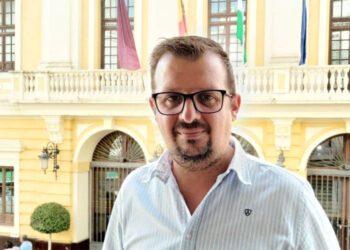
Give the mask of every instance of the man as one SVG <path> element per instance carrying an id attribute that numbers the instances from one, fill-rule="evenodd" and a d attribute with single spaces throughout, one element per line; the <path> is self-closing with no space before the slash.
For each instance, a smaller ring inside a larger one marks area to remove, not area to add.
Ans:
<path id="1" fill-rule="evenodd" d="M 307 250 L 340 249 L 332 228 L 325 214 L 306 181 L 280 168 L 261 161 L 245 153 L 237 140 L 231 137 L 231 127 L 240 106 L 240 96 L 236 94 L 233 73 L 228 57 L 219 44 L 207 38 L 190 36 L 168 39 L 159 44 L 154 50 L 151 56 L 151 77 L 153 94 L 149 102 L 168 150 L 157 161 L 133 171 L 126 179 L 119 193 L 113 209 L 103 247 L 104 250 L 127 249 L 240 249 L 244 250 L 273 249 L 303 249 Z"/>

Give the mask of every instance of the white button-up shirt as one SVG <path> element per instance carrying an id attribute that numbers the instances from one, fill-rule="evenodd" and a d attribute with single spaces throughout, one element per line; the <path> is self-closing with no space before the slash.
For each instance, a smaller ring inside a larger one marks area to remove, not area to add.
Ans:
<path id="1" fill-rule="evenodd" d="M 192 215 L 189 211 L 170 168 L 172 162 L 167 152 L 156 162 L 151 163 L 134 171 L 127 177 L 122 186 L 114 205 L 102 250 L 131 249 L 142 250 L 155 249 L 190 250 L 194 249 L 203 250 L 207 249 L 216 250 L 234 249 L 239 250 L 280 250 L 294 249 L 317 250 L 335 250 L 340 249 L 333 229 L 323 209 L 317 200 L 311 187 L 306 180 L 291 173 L 279 167 L 271 165 L 245 153 L 237 140 L 233 139 L 231 143 L 235 149 L 235 153 L 226 172 L 218 176 L 215 183 Z"/>

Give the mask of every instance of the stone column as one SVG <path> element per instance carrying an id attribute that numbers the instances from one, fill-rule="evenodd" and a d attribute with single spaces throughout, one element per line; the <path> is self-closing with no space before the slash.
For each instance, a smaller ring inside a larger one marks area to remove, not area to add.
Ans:
<path id="1" fill-rule="evenodd" d="M 40 70 L 61 69 L 61 70 L 76 69 L 80 67 L 81 27 L 81 11 L 82 7 L 81 0 L 42 0 L 42 54 L 41 62 L 38 66 Z"/>

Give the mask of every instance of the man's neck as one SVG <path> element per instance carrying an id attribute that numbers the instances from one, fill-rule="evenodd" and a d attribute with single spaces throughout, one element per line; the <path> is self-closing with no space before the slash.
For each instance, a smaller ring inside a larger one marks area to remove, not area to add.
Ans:
<path id="1" fill-rule="evenodd" d="M 174 161 L 173 160 L 172 171 L 177 183 L 180 191 L 183 196 L 189 210 L 192 215 L 198 206 L 214 184 L 218 176 L 226 171 L 232 158 L 234 153 L 234 149 L 230 147 L 218 159 L 213 165 L 207 168 L 201 166 L 198 171 L 189 170 L 185 167 L 183 167 Z"/>

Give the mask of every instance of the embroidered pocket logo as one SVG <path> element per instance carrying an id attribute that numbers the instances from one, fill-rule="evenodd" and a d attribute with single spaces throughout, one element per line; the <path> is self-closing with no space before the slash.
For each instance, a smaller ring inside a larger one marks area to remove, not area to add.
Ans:
<path id="1" fill-rule="evenodd" d="M 244 212 L 246 216 L 250 216 L 252 212 L 252 209 L 245 209 Z"/>

